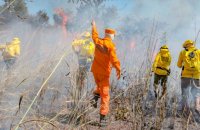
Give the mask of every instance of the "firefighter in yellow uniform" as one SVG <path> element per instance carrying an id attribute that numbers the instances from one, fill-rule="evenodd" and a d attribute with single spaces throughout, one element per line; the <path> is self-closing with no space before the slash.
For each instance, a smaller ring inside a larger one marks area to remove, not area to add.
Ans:
<path id="1" fill-rule="evenodd" d="M 91 66 L 93 60 L 95 47 L 93 42 L 91 42 L 91 34 L 88 32 L 84 32 L 81 37 L 82 38 L 74 40 L 72 44 L 72 48 L 77 55 L 78 57 L 79 71 L 77 79 L 77 83 L 80 90 L 81 92 L 82 87 L 86 84 L 84 83 L 87 76 L 87 74 L 90 70 Z"/>
<path id="2" fill-rule="evenodd" d="M 11 42 L 7 43 L 4 45 L 0 45 L 0 51 L 2 51 L 2 55 L 7 68 L 8 69 L 12 68 L 12 67 L 15 63 L 17 59 L 20 54 L 20 42 L 21 42 L 19 38 L 17 37 L 15 37 Z"/>
<path id="3" fill-rule="evenodd" d="M 163 45 L 160 49 L 159 53 L 157 54 L 153 64 L 152 70 L 154 73 L 154 90 L 155 96 L 157 99 L 158 93 L 158 87 L 160 83 L 161 85 L 163 90 L 162 92 L 162 96 L 159 98 L 161 98 L 165 95 L 167 90 L 167 85 L 166 87 L 168 76 L 170 75 L 170 71 L 171 57 L 169 50 L 167 46 L 168 45 Z"/>
<path id="4" fill-rule="evenodd" d="M 200 80 L 200 50 L 195 47 L 194 42 L 195 41 L 190 40 L 186 40 L 183 44 L 183 48 L 184 48 L 180 53 L 177 65 L 180 68 L 182 68 L 181 79 L 181 85 L 182 103 L 182 110 L 186 108 L 187 109 L 189 109 L 188 98 L 190 94 L 189 89 L 190 87 L 191 89 L 192 94 L 194 101 L 196 97 L 196 96 L 199 92 Z"/>
<path id="5" fill-rule="evenodd" d="M 82 37 L 82 39 L 77 39 L 73 41 L 72 46 L 72 47 L 74 51 L 77 55 L 78 57 L 79 69 L 85 69 L 86 71 L 90 71 L 91 64 L 94 56 L 94 51 L 95 47 L 93 42 L 91 42 L 91 36 L 89 32 L 85 32 Z"/>
<path id="6" fill-rule="evenodd" d="M 88 32 L 84 32 L 81 37 L 82 38 L 76 39 L 72 42 L 72 48 L 77 55 L 78 59 L 78 63 L 79 67 L 76 84 L 76 88 L 75 95 L 78 100 L 79 100 L 84 97 L 83 93 L 85 93 L 82 91 L 86 90 L 86 91 L 88 90 L 84 89 L 86 84 L 87 78 L 87 73 L 90 71 L 91 65 L 93 61 L 95 46 L 91 39 L 91 34 Z M 81 121 L 81 117 L 78 117 L 76 122 L 78 125 Z M 84 113 L 81 107 L 79 111 L 80 113 L 80 111 Z"/>

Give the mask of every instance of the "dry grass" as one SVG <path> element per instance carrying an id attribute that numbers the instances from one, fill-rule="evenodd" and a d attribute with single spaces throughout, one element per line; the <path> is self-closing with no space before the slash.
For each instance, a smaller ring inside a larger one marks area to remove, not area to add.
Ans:
<path id="1" fill-rule="evenodd" d="M 9 74 L 6 69 L 1 65 L 0 81 L 1 85 L 0 90 L 0 128 L 9 129 L 14 129 L 18 124 L 20 129 L 25 130 L 37 129 L 38 130 L 56 130 L 81 129 L 86 130 L 91 129 L 98 129 L 99 113 L 99 109 L 92 108 L 90 104 L 90 100 L 92 97 L 92 91 L 95 85 L 92 75 L 89 71 L 84 87 L 77 79 L 78 75 L 77 69 L 76 56 L 71 53 L 64 58 L 48 81 L 43 87 L 39 95 L 36 94 L 52 71 L 62 55 L 70 44 L 63 44 L 62 40 L 54 45 L 49 45 L 49 43 L 37 44 L 42 48 L 32 48 L 37 41 L 33 41 L 42 35 L 44 30 L 40 29 L 36 29 L 37 32 L 33 32 L 31 34 L 25 34 L 31 38 L 26 40 L 28 45 L 22 45 L 22 47 L 25 52 L 21 57 L 16 67 Z M 126 60 L 122 59 L 125 68 L 123 72 L 122 78 L 119 82 L 114 79 L 115 74 L 112 74 L 111 95 L 109 121 L 109 126 L 105 129 L 119 130 L 140 130 L 179 129 L 199 129 L 199 125 L 193 120 L 193 115 L 191 114 L 185 118 L 184 113 L 178 113 L 178 100 L 175 91 L 176 84 L 175 82 L 179 77 L 172 80 L 175 85 L 168 86 L 168 92 L 174 92 L 167 95 L 161 100 L 156 100 L 151 97 L 151 82 L 152 78 L 151 73 L 152 56 L 155 51 L 158 39 L 157 34 L 157 27 L 156 22 L 154 22 L 148 39 L 143 40 L 147 46 L 142 53 L 137 50 L 137 46 L 132 58 L 134 59 L 133 63 L 126 64 Z M 20 124 L 19 123 L 32 102 L 35 96 L 37 97 L 30 110 Z M 29 56 L 31 55 L 30 51 L 34 49 L 38 50 L 36 51 L 31 59 Z M 53 49 L 43 51 L 45 47 Z M 42 38 L 42 42 L 49 42 Z M 137 67 L 130 67 L 134 65 Z M 137 64 L 134 61 L 136 61 L 138 60 Z"/>

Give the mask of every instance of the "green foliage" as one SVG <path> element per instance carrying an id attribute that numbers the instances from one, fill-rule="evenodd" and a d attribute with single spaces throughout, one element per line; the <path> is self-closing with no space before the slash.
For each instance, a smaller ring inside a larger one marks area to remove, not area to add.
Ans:
<path id="1" fill-rule="evenodd" d="M 9 11 L 11 13 L 16 14 L 22 16 L 27 16 L 28 14 L 28 10 L 26 4 L 24 0 L 4 0 L 5 4 L 4 6 L 9 8 L 6 10 Z"/>
<path id="2" fill-rule="evenodd" d="M 32 16 L 28 13 L 28 10 L 25 0 L 4 0 L 5 4 L 0 9 L 5 9 L 3 13 L 2 11 L 2 14 L 0 14 L 4 18 L 3 21 L 4 23 L 8 23 L 12 21 L 13 20 L 18 20 L 22 21 L 26 20 L 33 25 L 36 26 L 44 25 L 44 24 L 48 23 L 49 19 L 49 18 L 46 12 L 41 10 L 42 11 L 39 11 L 36 15 Z"/>
<path id="3" fill-rule="evenodd" d="M 36 15 L 32 16 L 29 16 L 28 21 L 30 24 L 37 27 L 38 26 L 44 26 L 48 25 L 49 19 L 49 17 L 45 11 L 41 10 L 39 11 L 38 11 Z"/>
<path id="4" fill-rule="evenodd" d="M 49 18 L 46 12 L 44 11 L 40 11 L 38 12 L 36 17 L 38 18 L 38 22 L 41 24 L 48 23 Z"/>

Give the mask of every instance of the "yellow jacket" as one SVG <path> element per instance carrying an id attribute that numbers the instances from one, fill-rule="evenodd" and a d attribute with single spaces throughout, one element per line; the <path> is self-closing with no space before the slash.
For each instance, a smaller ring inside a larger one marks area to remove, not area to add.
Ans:
<path id="1" fill-rule="evenodd" d="M 187 50 L 182 50 L 179 55 L 179 60 L 178 58 L 177 66 L 180 68 L 182 68 L 182 72 L 181 76 L 187 78 L 189 78 L 200 79 L 200 50 L 198 50 L 194 47 L 189 47 L 191 48 L 187 48 Z M 188 55 L 192 52 L 194 52 L 194 50 L 197 58 L 196 60 L 195 58 L 195 62 L 196 66 L 199 66 L 196 69 L 192 70 L 192 67 L 189 66 L 192 64 L 189 64 L 188 59 Z"/>
<path id="2" fill-rule="evenodd" d="M 156 56 L 156 57 L 154 61 L 152 69 L 154 73 L 158 74 L 159 75 L 168 75 L 169 68 L 171 63 L 171 56 L 169 51 L 165 52 L 160 51 Z"/>
<path id="3" fill-rule="evenodd" d="M 79 56 L 91 58 L 94 56 L 94 52 L 95 48 L 94 43 L 89 40 L 91 39 L 82 39 L 78 40 L 74 40 L 72 44 L 72 47 L 74 51 L 78 53 Z"/>
<path id="4" fill-rule="evenodd" d="M 0 51 L 2 51 L 2 55 L 4 59 L 5 60 L 15 58 L 20 55 L 20 41 L 18 40 L 13 40 L 13 41 L 5 45 L 0 45 Z"/>

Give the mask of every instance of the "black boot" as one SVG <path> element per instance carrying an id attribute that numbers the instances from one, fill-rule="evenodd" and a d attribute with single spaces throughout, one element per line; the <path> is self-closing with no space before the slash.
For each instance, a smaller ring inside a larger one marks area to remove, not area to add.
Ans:
<path id="1" fill-rule="evenodd" d="M 100 127 L 106 127 L 107 125 L 107 119 L 106 115 L 104 115 L 100 114 Z"/>
<path id="2" fill-rule="evenodd" d="M 92 106 L 95 108 L 97 108 L 97 102 L 100 97 L 100 95 L 98 94 L 94 94 L 94 96 L 92 100 L 91 101 Z"/>

